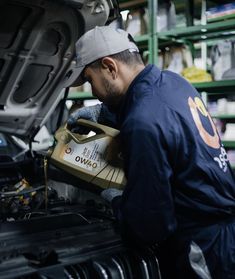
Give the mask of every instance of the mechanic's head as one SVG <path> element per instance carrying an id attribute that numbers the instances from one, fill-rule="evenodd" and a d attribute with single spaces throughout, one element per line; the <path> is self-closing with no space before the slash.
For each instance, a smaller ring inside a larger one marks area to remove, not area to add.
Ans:
<path id="1" fill-rule="evenodd" d="M 77 85 L 81 85 L 87 81 L 91 84 L 93 95 L 106 104 L 112 106 L 116 106 L 127 90 L 130 84 L 135 77 L 144 67 L 139 51 L 133 40 L 129 34 L 123 30 L 114 28 L 107 26 L 96 27 L 83 35 L 76 43 L 77 67 L 80 73 L 75 83 Z"/>

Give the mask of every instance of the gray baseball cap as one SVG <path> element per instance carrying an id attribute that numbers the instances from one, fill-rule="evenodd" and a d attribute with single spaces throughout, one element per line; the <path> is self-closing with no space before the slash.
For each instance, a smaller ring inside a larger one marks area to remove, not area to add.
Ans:
<path id="1" fill-rule="evenodd" d="M 82 79 L 81 74 L 85 67 L 91 63 L 97 60 L 106 56 L 112 55 L 123 51 L 128 50 L 131 52 L 140 52 L 129 33 L 121 29 L 115 29 L 109 26 L 105 26 L 99 27 L 98 26 L 93 29 L 87 32 L 77 41 L 76 46 L 76 58 L 77 78 L 73 85 L 74 86 L 82 85 L 85 81 Z"/>

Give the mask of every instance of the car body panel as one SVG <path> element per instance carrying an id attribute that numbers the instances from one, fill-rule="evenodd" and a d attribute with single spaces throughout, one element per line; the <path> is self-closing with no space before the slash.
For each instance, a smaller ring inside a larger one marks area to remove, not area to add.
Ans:
<path id="1" fill-rule="evenodd" d="M 107 20 L 113 5 L 111 1 L 107 0 L 97 0 L 93 1 L 87 0 L 81 1 L 69 0 L 65 1 L 19 0 L 8 0 L 0 3 L 0 108 L 0 131 L 5 133 L 14 134 L 26 138 L 32 138 L 46 121 L 53 111 L 63 96 L 65 87 L 69 86 L 76 77 L 75 48 L 75 44 L 78 38 L 86 31 L 97 25 L 104 25 Z"/>

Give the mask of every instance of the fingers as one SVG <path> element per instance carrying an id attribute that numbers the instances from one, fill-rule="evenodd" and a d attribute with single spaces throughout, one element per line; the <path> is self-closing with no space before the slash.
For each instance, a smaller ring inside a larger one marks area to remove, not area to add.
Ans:
<path id="1" fill-rule="evenodd" d="M 69 125 L 72 127 L 76 126 L 77 122 L 77 120 L 81 118 L 93 121 L 94 122 L 98 122 L 98 120 L 100 113 L 101 109 L 101 105 L 99 104 L 96 105 L 88 107 L 84 107 L 77 110 L 70 115 L 67 121 L 68 125 Z"/>

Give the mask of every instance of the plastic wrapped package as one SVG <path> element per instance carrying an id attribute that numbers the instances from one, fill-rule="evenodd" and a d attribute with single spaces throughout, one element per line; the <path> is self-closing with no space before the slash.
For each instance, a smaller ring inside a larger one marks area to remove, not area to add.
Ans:
<path id="1" fill-rule="evenodd" d="M 182 71 L 182 75 L 190 82 L 194 83 L 203 82 L 207 82 L 212 81 L 212 79 L 211 75 L 204 70 L 203 69 L 199 69 L 194 66 L 192 67 L 187 68 Z"/>
<path id="2" fill-rule="evenodd" d="M 133 36 L 137 36 L 142 35 L 147 33 L 147 25 L 145 17 L 144 18 L 145 10 L 144 9 L 140 9 L 136 10 L 130 11 L 127 17 L 125 30 Z"/>
<path id="3" fill-rule="evenodd" d="M 181 47 L 173 47 L 170 49 L 165 51 L 164 60 L 164 69 L 166 69 L 176 73 L 181 74 L 184 69 L 193 66 L 193 62 L 191 53 L 187 47 L 183 46 Z"/>
<path id="4" fill-rule="evenodd" d="M 235 41 L 229 40 L 225 40 L 227 41 L 222 41 L 217 44 L 217 45 L 213 46 L 211 50 L 212 68 L 212 72 L 214 80 L 233 79 L 235 78 L 235 49 L 234 44 L 235 46 Z"/>
<path id="5" fill-rule="evenodd" d="M 176 26 L 176 17 L 175 6 L 173 2 L 169 2 L 171 3 L 164 3 L 159 5 L 157 15 L 157 31 L 160 32 L 172 29 L 173 28 Z"/>

